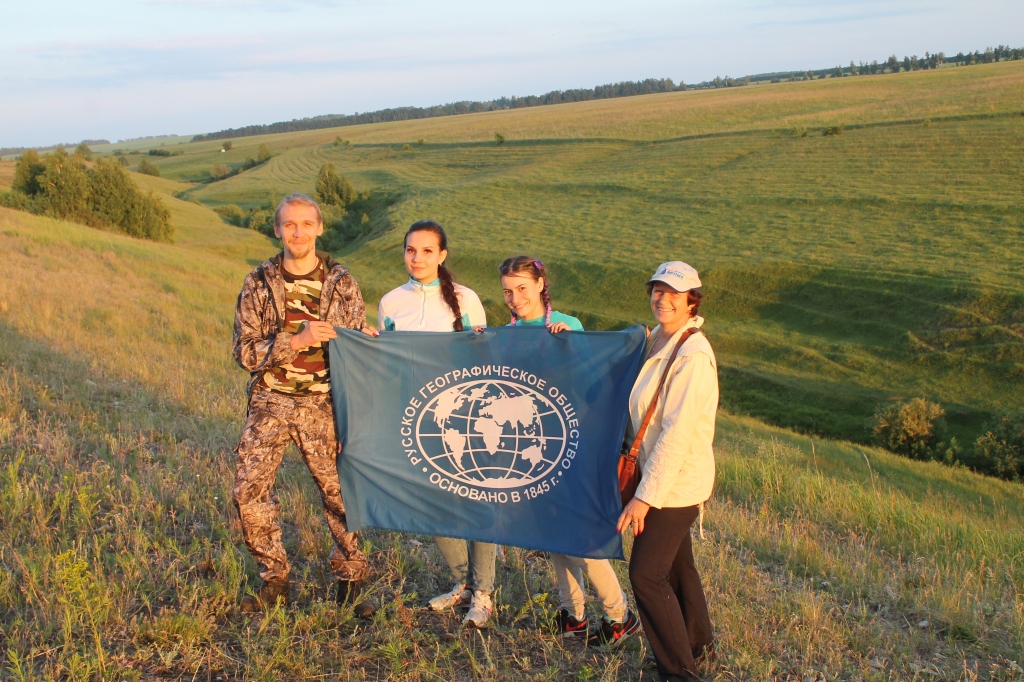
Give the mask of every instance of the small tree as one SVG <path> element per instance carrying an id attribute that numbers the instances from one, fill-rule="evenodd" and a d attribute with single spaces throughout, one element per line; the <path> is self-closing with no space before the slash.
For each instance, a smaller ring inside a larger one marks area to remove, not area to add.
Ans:
<path id="1" fill-rule="evenodd" d="M 91 161 L 93 157 L 93 154 L 89 146 L 83 141 L 76 149 L 74 153 L 76 155 L 87 161 Z"/>
<path id="2" fill-rule="evenodd" d="M 346 178 L 339 176 L 333 164 L 327 163 L 321 167 L 316 183 L 315 192 L 317 200 L 324 204 L 343 208 L 355 200 L 356 196 L 354 188 Z"/>
<path id="3" fill-rule="evenodd" d="M 231 172 L 229 167 L 221 162 L 213 166 L 210 171 L 211 177 L 215 180 L 219 180 L 228 177 Z"/>
<path id="4" fill-rule="evenodd" d="M 494 132 L 494 138 L 497 144 L 500 145 L 504 143 L 506 139 L 505 135 L 499 132 Z"/>
<path id="5" fill-rule="evenodd" d="M 11 189 L 29 196 L 34 196 L 40 192 L 39 176 L 45 171 L 45 165 L 37 152 L 33 149 L 29 149 L 18 157 L 15 167 L 15 172 Z"/>
<path id="6" fill-rule="evenodd" d="M 257 151 L 257 157 L 256 159 L 257 163 L 261 164 L 269 160 L 272 156 L 267 147 L 266 144 L 260 144 Z"/>
<path id="7" fill-rule="evenodd" d="M 246 213 L 238 206 L 234 204 L 225 204 L 213 208 L 214 212 L 223 217 L 229 223 L 239 227 L 243 226 L 246 218 Z"/>
<path id="8" fill-rule="evenodd" d="M 274 209 L 270 208 L 258 208 L 252 210 L 246 220 L 246 227 L 257 231 L 269 237 L 274 237 L 273 218 L 274 220 Z"/>
<path id="9" fill-rule="evenodd" d="M 977 457 L 981 465 L 990 472 L 1002 478 L 1016 480 L 1024 479 L 1024 412 L 1004 414 L 983 427 L 984 434 L 976 440 L 975 447 Z"/>
<path id="10" fill-rule="evenodd" d="M 916 459 L 931 459 L 930 447 L 937 441 L 937 422 L 945 413 L 941 406 L 929 402 L 922 398 L 916 398 L 908 402 L 899 402 L 879 407 L 875 413 L 873 421 L 873 432 L 883 446 L 892 451 Z"/>
<path id="11" fill-rule="evenodd" d="M 147 194 L 141 192 L 121 165 L 112 159 L 99 159 L 89 173 L 90 187 L 90 201 L 94 220 L 134 237 L 163 241 L 169 240 L 173 232 L 168 211 L 157 196 L 151 192 Z"/>
<path id="12" fill-rule="evenodd" d="M 81 158 L 70 155 L 62 148 L 44 156 L 45 171 L 39 176 L 41 207 L 46 214 L 58 218 L 91 224 L 90 195 L 90 185 L 84 162 Z"/>
<path id="13" fill-rule="evenodd" d="M 227 140 L 223 143 L 222 147 L 225 152 L 229 151 L 231 150 L 233 146 L 233 142 L 231 140 Z"/>
<path id="14" fill-rule="evenodd" d="M 160 177 L 160 169 L 156 164 L 144 158 L 140 160 L 137 169 L 139 173 L 153 176 Z"/>

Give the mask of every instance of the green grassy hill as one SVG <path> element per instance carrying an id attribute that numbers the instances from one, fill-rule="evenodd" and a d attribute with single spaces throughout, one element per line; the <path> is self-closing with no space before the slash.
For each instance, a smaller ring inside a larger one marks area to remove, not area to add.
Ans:
<path id="1" fill-rule="evenodd" d="M 399 198 L 389 211 L 374 214 L 374 235 L 343 249 L 371 302 L 402 280 L 401 233 L 414 218 L 435 217 L 449 227 L 457 272 L 487 300 L 494 323 L 502 322 L 494 265 L 508 254 L 528 250 L 551 263 L 556 304 L 598 329 L 649 319 L 640 285 L 660 260 L 681 257 L 701 268 L 706 280 L 708 331 L 722 364 L 723 403 L 717 446 L 719 477 L 698 551 L 724 666 L 708 679 L 1024 680 L 1023 487 L 942 465 L 909 461 L 873 447 L 797 434 L 736 412 L 807 430 L 864 439 L 863 420 L 889 396 L 928 395 L 949 409 L 953 431 L 968 438 L 991 410 L 1021 403 L 1021 166 L 1024 120 L 1016 110 L 1024 69 L 1016 62 L 931 72 L 648 97 L 238 140 L 230 153 L 211 142 L 175 146 L 186 154 L 157 160 L 165 177 L 136 176 L 140 185 L 162 194 L 176 228 L 174 244 L 158 244 L 0 208 L 0 244 L 6 272 L 0 280 L 0 646 L 2 679 L 398 679 L 649 680 L 642 639 L 613 652 L 589 651 L 537 631 L 555 605 L 551 566 L 543 554 L 508 548 L 499 565 L 498 623 L 486 633 L 459 632 L 456 618 L 422 613 L 424 599 L 451 587 L 430 539 L 367 532 L 376 579 L 371 592 L 385 608 L 368 624 L 327 602 L 329 545 L 318 497 L 299 457 L 289 453 L 277 482 L 298 592 L 294 605 L 251 620 L 237 612 L 238 599 L 257 582 L 230 501 L 234 446 L 244 413 L 244 375 L 229 358 L 233 306 L 244 274 L 277 249 L 270 239 L 226 224 L 209 208 L 225 202 L 253 206 L 290 191 L 310 191 L 320 163 L 331 161 L 362 190 Z M 239 163 L 265 142 L 276 155 L 269 163 L 223 182 L 190 185 L 216 162 Z M 842 135 L 822 136 L 820 126 L 848 124 Z M 496 129 L 509 135 L 500 147 L 491 138 Z M 332 146 L 336 134 L 354 144 Z"/>
<path id="2" fill-rule="evenodd" d="M 213 163 L 239 164 L 265 143 L 276 156 L 265 165 L 220 182 L 191 186 L 186 195 L 211 207 L 226 202 L 252 207 L 293 191 L 311 191 L 320 165 L 331 161 L 362 191 L 372 190 L 401 199 L 385 214 L 370 216 L 377 238 L 354 244 L 343 253 L 373 301 L 404 279 L 398 248 L 403 226 L 428 216 L 449 229 L 457 273 L 486 300 L 494 323 L 504 320 L 494 265 L 509 255 L 529 251 L 551 264 L 556 305 L 594 328 L 615 328 L 648 318 L 640 284 L 662 260 L 685 259 L 700 269 L 707 284 L 707 328 L 722 359 L 725 405 L 780 425 L 865 443 L 870 435 L 866 425 L 877 406 L 892 398 L 928 397 L 946 408 L 949 434 L 969 445 L 992 412 L 1024 403 L 1022 196 L 1024 125 L 1019 94 L 1024 83 L 1024 65 L 1012 62 L 987 66 L 596 101 L 571 105 L 238 139 L 228 153 L 216 141 L 177 146 L 186 154 L 157 161 L 166 177 L 187 181 L 206 179 Z M 823 127 L 842 125 L 842 135 L 822 136 Z M 504 146 L 492 141 L 496 130 L 508 136 Z M 353 144 L 333 146 L 336 135 Z"/>
<path id="3" fill-rule="evenodd" d="M 148 242 L 0 208 L 0 240 L 7 276 L 0 279 L 0 646 L 4 679 L 405 679 L 652 680 L 640 639 L 612 653 L 589 651 L 536 630 L 553 614 L 553 575 L 543 554 L 508 548 L 499 566 L 498 621 L 487 633 L 459 632 L 457 618 L 422 613 L 424 599 L 449 587 L 441 558 L 429 539 L 370 531 L 365 537 L 376 575 L 372 593 L 385 607 L 371 624 L 327 603 L 329 543 L 315 489 L 298 456 L 290 453 L 278 479 L 286 541 L 301 591 L 292 606 L 253 620 L 237 612 L 237 602 L 256 580 L 230 501 L 234 446 L 244 413 L 243 374 L 229 358 L 230 328 L 236 291 L 252 263 L 274 252 L 273 243 L 251 232 L 201 219 L 202 207 L 170 201 L 180 234 L 174 245 Z M 696 543 L 725 667 L 711 679 L 862 679 L 1019 679 L 1007 665 L 1024 657 L 1023 487 L 940 465 L 914 462 L 871 448 L 808 438 L 723 412 L 718 441 L 719 484 L 706 521 L 708 539 Z M 173 183 L 145 180 L 148 186 L 174 192 Z"/>

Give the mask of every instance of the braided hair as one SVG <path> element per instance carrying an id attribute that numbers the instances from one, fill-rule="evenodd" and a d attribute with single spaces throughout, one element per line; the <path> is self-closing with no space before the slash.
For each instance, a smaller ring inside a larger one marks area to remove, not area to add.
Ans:
<path id="1" fill-rule="evenodd" d="M 460 303 L 455 287 L 455 282 L 452 274 L 442 261 L 438 266 L 438 277 L 440 281 L 441 294 L 443 299 L 450 309 L 454 316 L 453 331 L 464 331 Z M 405 238 L 405 243 L 412 232 L 425 231 L 435 234 L 438 238 L 439 250 L 448 251 L 448 245 L 447 235 L 440 224 L 431 220 L 421 220 L 412 224 L 407 231 Z"/>
<path id="2" fill-rule="evenodd" d="M 545 327 L 550 325 L 552 310 L 549 280 L 544 263 L 530 256 L 521 255 L 507 259 L 499 265 L 499 271 L 502 276 L 514 275 L 519 276 L 528 276 L 535 281 L 543 278 L 544 286 L 541 292 L 541 296 L 545 309 Z M 511 322 L 513 326 L 517 325 L 519 320 L 517 313 L 512 309 L 511 314 Z"/>

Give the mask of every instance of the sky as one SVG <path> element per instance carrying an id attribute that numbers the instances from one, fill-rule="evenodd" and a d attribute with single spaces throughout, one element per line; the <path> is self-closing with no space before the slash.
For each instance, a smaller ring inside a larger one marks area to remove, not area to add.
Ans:
<path id="1" fill-rule="evenodd" d="M 1024 3 L 1019 0 L 576 0 L 458 1 L 248 0 L 0 0 L 3 27 L 0 49 L 0 146 L 37 146 L 91 139 L 117 140 L 150 135 L 198 133 L 324 114 L 343 114 L 405 105 L 426 106 L 464 100 L 483 100 L 653 77 L 694 83 L 720 76 L 809 69 L 941 51 L 950 54 L 998 45 L 1024 46 Z"/>

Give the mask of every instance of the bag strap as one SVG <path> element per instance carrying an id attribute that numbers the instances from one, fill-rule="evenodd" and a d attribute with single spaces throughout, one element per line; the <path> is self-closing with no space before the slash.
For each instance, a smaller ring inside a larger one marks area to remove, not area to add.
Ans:
<path id="1" fill-rule="evenodd" d="M 640 447 L 657 405 L 661 391 L 666 381 L 673 362 L 685 341 L 700 329 L 696 327 L 691 327 L 683 332 L 670 357 L 661 376 L 658 386 L 653 399 L 648 408 L 644 419 L 628 452 L 627 457 L 635 460 L 638 456 Z"/>

